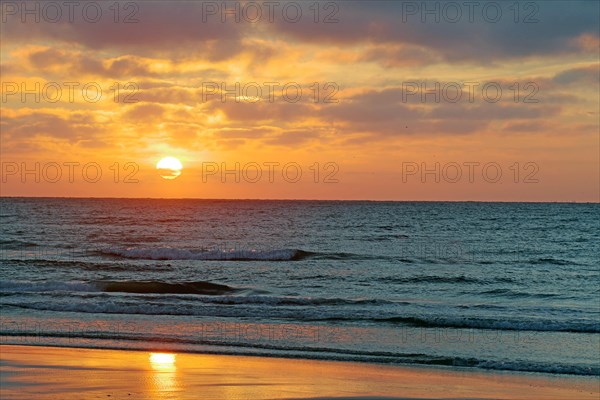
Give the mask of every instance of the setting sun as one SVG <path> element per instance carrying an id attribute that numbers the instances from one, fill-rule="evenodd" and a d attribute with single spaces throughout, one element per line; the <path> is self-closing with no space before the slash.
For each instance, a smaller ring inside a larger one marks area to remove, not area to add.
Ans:
<path id="1" fill-rule="evenodd" d="M 156 167 L 161 177 L 165 179 L 174 179 L 178 177 L 181 173 L 183 167 L 180 161 L 173 157 L 164 157 L 157 163 Z"/>

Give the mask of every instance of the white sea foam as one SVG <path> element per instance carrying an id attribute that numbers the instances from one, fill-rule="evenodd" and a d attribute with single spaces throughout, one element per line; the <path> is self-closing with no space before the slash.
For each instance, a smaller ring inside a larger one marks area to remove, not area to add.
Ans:
<path id="1" fill-rule="evenodd" d="M 290 249 L 260 250 L 241 250 L 237 249 L 227 250 L 196 250 L 182 249 L 167 247 L 161 247 L 159 248 L 131 248 L 123 249 L 117 248 L 105 249 L 100 252 L 103 254 L 133 259 L 168 260 L 247 260 L 284 261 L 293 260 L 307 253 L 300 250 Z"/>

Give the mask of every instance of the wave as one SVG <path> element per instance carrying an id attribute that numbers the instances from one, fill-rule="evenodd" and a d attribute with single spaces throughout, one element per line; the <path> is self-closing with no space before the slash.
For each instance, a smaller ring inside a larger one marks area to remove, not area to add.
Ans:
<path id="1" fill-rule="evenodd" d="M 0 291 L 2 294 L 16 292 L 16 293 L 31 292 L 95 292 L 100 290 L 96 286 L 88 282 L 82 281 L 59 282 L 47 281 L 34 282 L 22 281 L 0 281 Z"/>
<path id="2" fill-rule="evenodd" d="M 160 248 L 148 248 L 106 249 L 97 251 L 102 255 L 114 256 L 131 259 L 172 260 L 198 260 L 233 261 L 294 261 L 306 258 L 314 254 L 306 251 L 295 249 L 255 250 L 191 250 L 166 247 Z"/>
<path id="3" fill-rule="evenodd" d="M 564 294 L 554 293 L 544 293 L 528 292 L 518 291 L 506 288 L 499 288 L 481 292 L 481 294 L 488 295 L 494 295 L 503 296 L 511 298 L 542 298 L 565 297 L 569 297 Z"/>
<path id="4" fill-rule="evenodd" d="M 167 300 L 152 296 L 136 298 L 112 297 L 108 294 L 98 294 L 101 298 L 74 298 L 71 294 L 60 299 L 55 298 L 37 301 L 9 300 L 6 295 L 1 306 L 45 311 L 103 314 L 142 315 L 162 316 L 167 315 L 225 317 L 245 318 L 251 315 L 258 315 L 262 318 L 301 321 L 314 323 L 318 322 L 360 326 L 402 326 L 418 328 L 471 329 L 505 331 L 600 333 L 600 323 L 590 318 L 574 318 L 558 320 L 547 318 L 530 319 L 500 318 L 488 318 L 480 316 L 466 317 L 458 315 L 441 317 L 436 315 L 418 314 L 394 315 L 384 307 L 391 305 L 389 301 L 373 299 L 307 298 L 257 295 L 232 295 L 226 293 L 236 293 L 244 291 L 207 287 L 203 283 L 200 288 L 191 289 L 185 286 L 161 288 L 162 291 L 175 292 L 180 295 L 195 295 L 187 298 L 171 297 Z M 147 294 L 146 290 L 156 291 L 156 289 L 143 286 L 137 289 L 126 288 L 140 294 Z M 405 306 L 411 303 L 401 302 L 392 305 Z"/>
<path id="5" fill-rule="evenodd" d="M 122 350 L 155 350 L 158 346 L 161 351 L 209 354 L 244 355 L 253 355 L 308 359 L 361 362 L 372 362 L 381 364 L 442 366 L 496 370 L 587 376 L 600 376 L 600 367 L 595 365 L 556 363 L 547 363 L 524 360 L 515 361 L 419 353 L 404 353 L 389 351 L 374 351 L 332 347 L 313 346 L 299 343 L 289 343 L 278 345 L 256 341 L 241 341 L 236 336 L 229 338 L 225 335 L 207 335 L 207 338 L 197 339 L 158 336 L 142 335 L 138 331 L 131 335 L 124 332 L 119 333 L 77 330 L 77 336 L 73 335 L 74 331 L 64 332 L 46 332 L 43 336 L 38 332 L 7 330 L 3 329 L 0 334 L 2 344 L 33 345 L 27 338 L 35 338 L 35 346 L 53 346 L 83 348 L 98 348 Z M 306 342 L 315 341 L 310 337 L 304 337 Z"/>
<path id="6" fill-rule="evenodd" d="M 221 315 L 223 311 L 227 311 L 227 315 L 247 316 L 248 309 L 242 306 L 271 306 L 271 308 L 262 308 L 262 317 L 287 315 L 292 319 L 316 321 L 329 319 L 324 315 L 325 309 L 305 308 L 295 308 L 305 306 L 372 306 L 392 304 L 388 301 L 375 299 L 352 299 L 297 297 L 254 295 L 229 295 L 213 296 L 217 293 L 207 293 L 206 288 L 204 293 L 182 291 L 176 294 L 201 294 L 193 297 L 170 297 L 168 302 L 158 297 L 146 296 L 142 298 L 121 298 L 111 297 L 107 294 L 89 295 L 79 295 L 79 300 L 71 293 L 64 299 L 54 298 L 46 301 L 12 302 L 6 299 L 2 302 L 2 306 L 9 306 L 26 309 L 32 309 L 48 311 L 119 314 L 164 315 Z M 218 307 L 222 305 L 237 305 L 242 307 L 213 308 L 210 313 L 206 307 L 211 305 Z M 353 321 L 360 321 L 360 317 L 347 317 Z M 277 308 L 283 306 L 291 306 L 296 309 Z M 156 294 L 139 291 L 138 294 Z M 409 304 L 404 301 L 397 304 Z M 346 312 L 349 309 L 337 309 Z M 331 313 L 333 309 L 326 310 Z"/>
<path id="7" fill-rule="evenodd" d="M 157 248 L 110 248 L 97 250 L 96 253 L 100 255 L 131 259 L 158 260 L 195 260 L 218 261 L 297 261 L 309 258 L 319 260 L 386 260 L 395 259 L 397 258 L 383 255 L 372 255 L 343 252 L 314 252 L 298 249 L 275 249 L 271 250 L 239 249 L 226 250 L 216 249 L 207 249 L 195 250 L 166 247 L 159 247 Z M 405 262 L 412 262 L 410 259 Z"/>
<path id="8" fill-rule="evenodd" d="M 392 276 L 379 278 L 376 280 L 387 283 L 398 283 L 402 284 L 413 283 L 463 283 L 484 284 L 488 284 L 496 282 L 503 282 L 505 283 L 514 282 L 512 278 L 498 277 L 493 279 L 487 280 L 470 277 L 464 275 L 448 276 L 425 275 L 423 276 L 401 277 Z"/>
<path id="9" fill-rule="evenodd" d="M 371 236 L 367 236 L 360 239 L 361 240 L 369 242 L 391 241 L 393 241 L 397 239 L 409 239 L 409 236 L 404 234 L 383 234 L 385 235 Z"/>
<path id="10" fill-rule="evenodd" d="M 209 295 L 221 295 L 229 293 L 233 293 L 239 290 L 230 286 L 203 281 L 181 282 L 170 283 L 159 281 L 82 281 L 60 282 L 33 282 L 5 281 L 0 283 L 0 291 L 4 293 L 7 292 L 118 292 L 142 294 L 186 294 Z"/>
<path id="11" fill-rule="evenodd" d="M 3 250 L 17 250 L 27 248 L 35 247 L 39 246 L 37 243 L 31 242 L 15 239 L 1 239 L 0 242 L 0 251 Z"/>
<path id="12" fill-rule="evenodd" d="M 533 319 L 521 320 L 508 320 L 488 318 L 468 317 L 435 317 L 398 316 L 386 318 L 372 318 L 373 321 L 428 328 L 452 328 L 519 331 L 541 331 L 564 332 L 595 333 L 600 333 L 600 322 L 591 320 L 575 321 L 558 321 L 545 319 L 531 320 Z"/>
<path id="13" fill-rule="evenodd" d="M 77 269 L 89 271 L 113 271 L 118 272 L 122 271 L 129 272 L 145 272 L 168 271 L 173 269 L 171 264 L 160 263 L 148 264 L 135 264 L 124 261 L 120 263 L 110 262 L 96 262 L 54 259 L 44 258 L 35 258 L 33 259 L 13 259 L 9 260 L 18 265 L 28 265 L 66 269 Z"/>
<path id="14" fill-rule="evenodd" d="M 202 281 L 175 283 L 168 283 L 157 281 L 127 281 L 123 282 L 105 281 L 95 282 L 104 292 L 114 292 L 137 293 L 185 294 L 221 295 L 227 293 L 231 293 L 239 290 L 225 285 Z"/>
<path id="15" fill-rule="evenodd" d="M 540 264 L 547 264 L 563 266 L 578 266 L 583 265 L 574 261 L 567 260 L 551 257 L 543 257 L 541 258 L 533 259 L 529 261 L 530 263 L 535 265 Z"/>

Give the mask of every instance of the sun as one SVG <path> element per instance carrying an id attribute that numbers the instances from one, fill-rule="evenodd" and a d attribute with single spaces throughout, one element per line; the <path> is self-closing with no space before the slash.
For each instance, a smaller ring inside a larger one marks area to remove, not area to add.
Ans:
<path id="1" fill-rule="evenodd" d="M 158 162 L 156 166 L 158 172 L 162 178 L 171 180 L 176 178 L 181 175 L 181 171 L 183 167 L 181 163 L 177 158 L 171 157 L 165 157 Z"/>

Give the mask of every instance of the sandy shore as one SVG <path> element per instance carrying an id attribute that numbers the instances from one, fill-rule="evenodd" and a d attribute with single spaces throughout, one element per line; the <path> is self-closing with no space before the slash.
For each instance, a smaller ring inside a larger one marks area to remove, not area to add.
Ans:
<path id="1" fill-rule="evenodd" d="M 433 368 L 418 368 L 354 363 L 220 355 L 151 353 L 140 351 L 105 350 L 1 345 L 0 350 L 0 399 L 264 399 L 331 398 L 390 399 L 564 399 L 599 399 L 598 380 L 593 378 L 559 377 L 541 375 L 479 372 Z"/>

